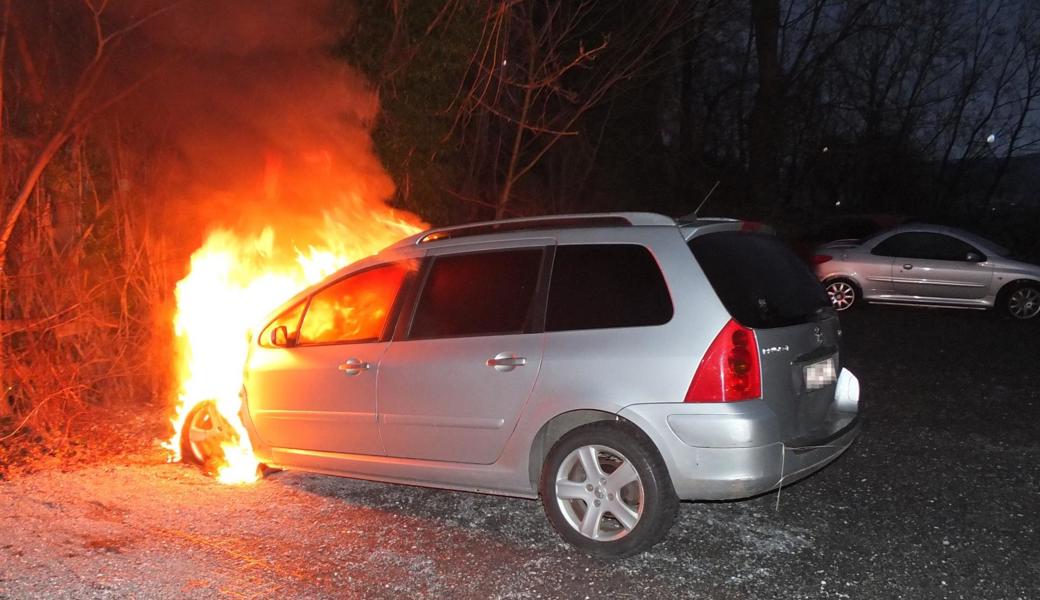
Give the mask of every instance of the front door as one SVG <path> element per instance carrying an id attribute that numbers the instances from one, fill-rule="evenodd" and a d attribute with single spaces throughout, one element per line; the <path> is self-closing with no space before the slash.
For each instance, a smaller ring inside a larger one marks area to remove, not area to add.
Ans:
<path id="1" fill-rule="evenodd" d="M 981 299 L 987 294 L 992 278 L 992 270 L 982 253 L 968 243 L 951 236 L 934 232 L 915 232 L 902 235 L 908 236 L 907 252 L 895 258 L 893 265 L 893 278 L 896 295 L 917 300 L 932 300 L 954 303 Z"/>
<path id="2" fill-rule="evenodd" d="M 364 270 L 347 276 L 317 291 L 313 296 L 274 321 L 260 337 L 260 345 L 252 350 L 247 371 L 246 391 L 250 417 L 262 442 L 278 448 L 378 455 L 385 454 L 378 430 L 376 386 L 380 364 L 387 347 L 395 299 L 411 267 L 401 262 Z M 276 330 L 280 326 L 285 328 L 279 343 Z"/>
<path id="3" fill-rule="evenodd" d="M 500 455 L 533 388 L 541 363 L 543 336 L 537 306 L 541 306 L 544 244 L 538 246 L 479 252 L 455 252 L 433 256 L 417 299 L 414 317 L 401 338 L 393 341 L 383 358 L 379 374 L 379 410 L 382 436 L 388 456 L 441 461 L 492 464 Z"/>

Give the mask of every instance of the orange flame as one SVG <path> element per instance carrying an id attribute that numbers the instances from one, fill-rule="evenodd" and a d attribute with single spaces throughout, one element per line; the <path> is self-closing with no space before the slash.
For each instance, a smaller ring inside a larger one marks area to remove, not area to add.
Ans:
<path id="1" fill-rule="evenodd" d="M 180 441 L 187 415 L 198 403 L 210 400 L 235 431 L 236 441 L 223 443 L 224 463 L 217 466 L 217 479 L 225 483 L 248 483 L 256 480 L 258 463 L 253 453 L 251 442 L 239 416 L 243 369 L 251 336 L 263 317 L 306 286 L 318 281 L 340 268 L 421 229 L 424 224 L 411 214 L 396 212 L 384 205 L 367 203 L 354 196 L 349 203 L 351 216 L 341 210 L 325 214 L 317 231 L 306 232 L 315 242 L 303 249 L 294 246 L 293 252 L 280 252 L 276 244 L 276 232 L 271 226 L 254 235 L 241 235 L 221 228 L 211 232 L 201 248 L 192 255 L 189 274 L 176 285 L 177 308 L 174 323 L 180 361 L 178 404 L 172 422 L 176 433 L 163 445 L 171 452 L 170 461 L 181 459 Z"/>

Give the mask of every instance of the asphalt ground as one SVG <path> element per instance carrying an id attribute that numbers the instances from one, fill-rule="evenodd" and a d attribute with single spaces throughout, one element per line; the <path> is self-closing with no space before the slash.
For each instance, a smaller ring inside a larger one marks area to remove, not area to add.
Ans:
<path id="1" fill-rule="evenodd" d="M 0 483 L 0 598 L 934 598 L 1003 599 L 1040 598 L 1040 323 L 1023 324 L 984 313 L 876 307 L 843 316 L 847 364 L 860 378 L 867 412 L 861 436 L 844 456 L 808 479 L 780 491 L 738 502 L 684 503 L 671 534 L 650 552 L 614 563 L 587 558 L 558 539 L 535 501 L 365 482 L 282 471 L 252 486 L 224 486 L 186 465 L 158 463 L 151 454 L 68 471 L 50 470 Z"/>

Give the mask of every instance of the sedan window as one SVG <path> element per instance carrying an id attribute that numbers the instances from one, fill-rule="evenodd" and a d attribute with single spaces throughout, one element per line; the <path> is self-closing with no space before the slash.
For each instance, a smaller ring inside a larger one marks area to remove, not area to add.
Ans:
<path id="1" fill-rule="evenodd" d="M 908 232 L 894 235 L 881 242 L 871 252 L 876 255 L 918 259 L 957 261 L 966 261 L 970 252 L 976 254 L 979 259 L 985 259 L 982 253 L 971 245 L 954 237 L 943 234 L 927 232 Z"/>

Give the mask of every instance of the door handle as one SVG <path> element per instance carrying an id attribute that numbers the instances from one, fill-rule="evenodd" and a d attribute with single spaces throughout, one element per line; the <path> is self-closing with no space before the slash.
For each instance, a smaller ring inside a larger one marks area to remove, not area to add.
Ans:
<path id="1" fill-rule="evenodd" d="M 527 364 L 526 357 L 516 356 L 510 353 L 504 352 L 496 355 L 486 361 L 486 365 L 493 368 L 497 371 L 503 372 L 512 370 L 519 366 L 523 366 Z"/>
<path id="2" fill-rule="evenodd" d="M 367 362 L 364 362 L 356 358 L 351 358 L 338 365 L 338 369 L 346 375 L 350 376 L 354 376 L 359 374 L 363 371 L 371 369 L 371 364 Z"/>
<path id="3" fill-rule="evenodd" d="M 911 270 L 913 267 L 913 265 L 908 263 L 903 265 L 903 269 L 907 270 Z"/>

